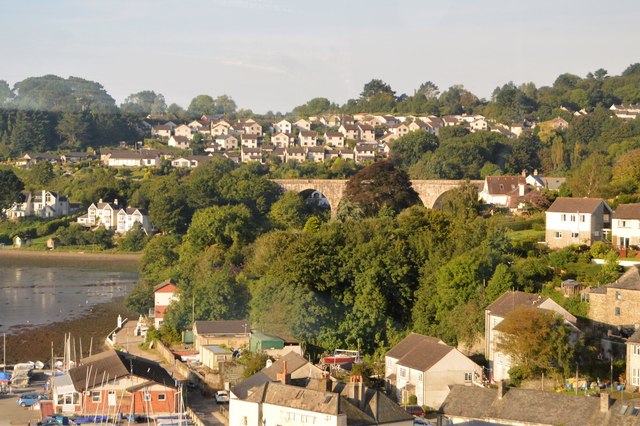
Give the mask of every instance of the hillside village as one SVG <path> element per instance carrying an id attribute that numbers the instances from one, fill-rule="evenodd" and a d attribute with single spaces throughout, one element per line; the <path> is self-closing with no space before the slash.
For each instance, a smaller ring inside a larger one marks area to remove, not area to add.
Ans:
<path id="1" fill-rule="evenodd" d="M 600 158 L 577 161 L 560 140 L 591 119 L 630 129 L 637 121 L 639 106 L 614 104 L 607 110 L 557 108 L 562 115 L 543 122 L 532 117 L 506 124 L 479 114 L 418 115 L 384 114 L 324 114 L 274 120 L 205 114 L 195 120 L 179 121 L 157 113 L 136 122 L 145 140 L 85 151 L 31 152 L 6 161 L 8 168 L 28 184 L 2 213 L 16 248 L 46 237 L 48 250 L 94 246 L 101 250 L 143 251 L 143 276 L 126 303 L 140 318 L 121 321 L 107 339 L 109 350 L 89 357 L 52 382 L 50 411 L 84 416 L 112 407 L 117 393 L 121 413 L 174 415 L 184 387 L 209 397 L 204 406 L 228 425 L 300 424 L 353 425 L 473 424 L 602 425 L 637 424 L 640 411 L 640 209 L 634 178 L 620 180 L 634 165 L 634 145 L 625 139 L 610 156 L 616 159 L 614 176 L 593 176 Z M 454 146 L 460 165 L 465 163 L 464 151 L 485 150 L 472 171 L 437 171 L 467 178 L 434 179 L 431 168 L 445 162 L 434 150 Z M 533 159 L 540 139 L 558 168 Z M 431 202 L 425 203 L 424 191 L 433 191 Z M 562 163 L 576 167 L 568 174 Z"/>

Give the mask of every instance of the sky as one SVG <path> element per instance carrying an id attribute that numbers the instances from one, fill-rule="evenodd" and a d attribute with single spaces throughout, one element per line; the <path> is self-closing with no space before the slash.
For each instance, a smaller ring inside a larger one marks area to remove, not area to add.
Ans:
<path id="1" fill-rule="evenodd" d="M 567 72 L 583 76 L 602 67 L 615 76 L 629 65 L 640 61 L 640 24 L 640 0 L 553 0 L 520 1 L 514 0 L 385 0 L 199 0 L 0 0 L 0 78 L 12 85 L 28 77 L 54 74 L 62 77 L 75 76 L 101 83 L 119 105 L 130 94 L 148 89 L 163 94 L 168 104 L 175 102 L 186 109 L 195 95 L 230 95 L 239 107 L 261 113 L 272 111 L 287 112 L 317 96 L 340 104 L 359 96 L 365 83 L 374 78 L 384 80 L 398 93 L 412 94 L 424 81 L 432 81 L 442 90 L 459 83 L 480 97 L 489 98 L 494 88 L 511 81 L 517 84 L 532 81 L 538 86 L 551 85 L 559 74 Z"/>

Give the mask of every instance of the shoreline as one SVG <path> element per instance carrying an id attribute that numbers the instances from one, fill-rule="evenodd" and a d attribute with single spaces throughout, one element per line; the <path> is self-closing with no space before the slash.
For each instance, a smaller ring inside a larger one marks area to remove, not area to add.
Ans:
<path id="1" fill-rule="evenodd" d="M 6 335 L 6 348 L 7 364 L 14 364 L 19 362 L 36 361 L 41 361 L 47 364 L 51 357 L 52 347 L 55 357 L 61 356 L 63 351 L 64 334 L 71 333 L 72 340 L 75 344 L 78 359 L 88 355 L 90 342 L 93 338 L 92 354 L 104 351 L 105 340 L 109 333 L 116 328 L 118 315 L 133 321 L 137 320 L 138 314 L 128 311 L 124 305 L 124 296 L 92 307 L 88 313 L 60 322 L 30 326 Z M 80 345 L 82 345 L 82 355 L 80 351 Z"/>
<path id="2" fill-rule="evenodd" d="M 137 271 L 139 261 L 142 257 L 142 253 L 103 253 L 48 251 L 40 251 L 4 248 L 0 250 L 0 266 L 20 266 L 24 265 L 33 266 L 35 261 L 40 266 L 81 267 L 102 267 L 107 266 L 115 269 L 128 271 L 133 270 Z"/>

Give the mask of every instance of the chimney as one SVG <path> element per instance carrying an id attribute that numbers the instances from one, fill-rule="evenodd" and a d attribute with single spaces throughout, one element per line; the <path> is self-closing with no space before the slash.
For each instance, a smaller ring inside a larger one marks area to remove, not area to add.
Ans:
<path id="1" fill-rule="evenodd" d="M 533 174 L 534 176 L 538 176 L 538 170 L 536 169 L 534 169 Z"/>
<path id="2" fill-rule="evenodd" d="M 103 203 L 103 199 L 101 197 L 98 202 L 101 203 Z"/>
<path id="3" fill-rule="evenodd" d="M 290 374 L 287 373 L 287 368 L 286 361 L 283 361 L 283 368 L 282 373 L 278 373 L 276 376 L 276 380 L 279 381 L 284 384 L 290 384 Z"/>
<path id="4" fill-rule="evenodd" d="M 522 169 L 521 175 L 523 176 L 521 177 L 526 177 L 527 171 L 526 169 Z"/>
<path id="5" fill-rule="evenodd" d="M 503 380 L 500 380 L 498 383 L 498 399 L 501 400 L 502 400 L 506 392 L 506 388 L 505 384 Z"/>
<path id="6" fill-rule="evenodd" d="M 603 393 L 600 393 L 600 412 L 603 413 L 607 413 L 609 409 L 610 405 L 610 394 L 605 392 L 601 392 Z"/>
<path id="7" fill-rule="evenodd" d="M 117 205 L 118 205 L 118 199 L 114 199 L 114 204 Z"/>

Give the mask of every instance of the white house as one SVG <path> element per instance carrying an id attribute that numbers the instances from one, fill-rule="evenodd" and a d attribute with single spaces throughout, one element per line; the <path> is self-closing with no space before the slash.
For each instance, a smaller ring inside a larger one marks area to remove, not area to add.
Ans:
<path id="1" fill-rule="evenodd" d="M 510 312 L 520 307 L 533 307 L 556 312 L 564 318 L 566 324 L 570 324 L 573 328 L 576 338 L 579 331 L 576 327 L 576 317 L 571 314 L 550 298 L 537 294 L 533 294 L 516 291 L 508 291 L 491 304 L 485 310 L 485 357 L 489 361 L 490 375 L 491 381 L 498 381 L 505 380 L 509 378 L 508 372 L 511 367 L 511 362 L 510 357 L 499 350 L 498 346 L 501 336 L 499 325 Z"/>
<path id="2" fill-rule="evenodd" d="M 93 203 L 89 206 L 87 214 L 80 216 L 77 221 L 80 224 L 87 227 L 91 227 L 101 225 L 108 229 L 115 228 L 117 224 L 117 213 L 120 207 L 116 198 L 113 203 L 104 202 L 101 198 L 97 203 Z"/>
<path id="3" fill-rule="evenodd" d="M 482 367 L 476 364 L 455 348 L 447 345 L 439 339 L 414 333 L 411 333 L 404 339 L 385 354 L 385 379 L 391 391 L 395 392 L 398 401 L 406 402 L 411 394 L 416 396 L 418 405 L 424 405 L 438 409 L 448 394 L 450 386 L 455 384 L 482 385 Z"/>
<path id="4" fill-rule="evenodd" d="M 173 132 L 174 136 L 184 137 L 188 139 L 188 140 L 192 140 L 193 138 L 193 132 L 192 128 L 188 125 L 184 124 L 182 124 L 176 127 L 175 127 Z"/>
<path id="5" fill-rule="evenodd" d="M 486 203 L 499 207 L 517 207 L 517 200 L 528 192 L 528 188 L 526 184 L 526 178 L 522 176 L 486 176 L 482 191 L 479 194 L 479 199 Z"/>
<path id="6" fill-rule="evenodd" d="M 626 344 L 627 348 L 626 361 L 626 376 L 629 384 L 637 390 L 640 388 L 640 328 L 627 340 Z"/>
<path id="7" fill-rule="evenodd" d="M 178 295 L 176 294 L 177 288 L 175 283 L 172 279 L 168 279 L 159 284 L 154 287 L 154 306 L 153 313 L 154 325 L 156 329 L 159 329 L 163 322 L 166 310 L 170 303 L 178 300 Z"/>
<path id="8" fill-rule="evenodd" d="M 148 213 L 145 209 L 139 208 L 122 208 L 116 213 L 117 222 L 115 232 L 120 234 L 124 234 L 131 230 L 135 223 L 140 223 L 145 231 L 147 233 L 151 231 L 151 226 Z"/>
<path id="9" fill-rule="evenodd" d="M 224 150 L 231 150 L 238 149 L 238 139 L 234 135 L 226 134 L 216 136 L 214 140 L 219 147 Z"/>
<path id="10" fill-rule="evenodd" d="M 272 136 L 271 139 L 271 143 L 275 146 L 281 148 L 285 148 L 289 147 L 292 143 L 292 140 L 290 134 L 283 132 L 278 132 L 278 133 Z"/>
<path id="11" fill-rule="evenodd" d="M 300 119 L 295 122 L 292 124 L 300 130 L 304 130 L 309 131 L 311 130 L 311 124 L 308 120 L 302 119 Z"/>
<path id="12" fill-rule="evenodd" d="M 640 246 L 640 203 L 635 203 L 633 204 L 622 204 L 618 206 L 613 214 L 613 218 L 611 226 L 612 234 L 612 243 L 622 248 L 628 248 L 631 246 Z"/>
<path id="13" fill-rule="evenodd" d="M 241 146 L 247 148 L 258 148 L 258 135 L 256 134 L 252 134 L 246 133 L 241 135 Z"/>
<path id="14" fill-rule="evenodd" d="M 546 230 L 545 237 L 547 245 L 551 248 L 560 248 L 576 244 L 583 244 L 590 245 L 594 242 L 606 239 L 611 229 L 611 222 L 612 210 L 604 200 L 597 198 L 580 198 L 558 197 L 546 212 Z"/>
<path id="15" fill-rule="evenodd" d="M 315 131 L 300 131 L 299 134 L 299 140 L 300 146 L 305 147 L 313 147 L 317 146 L 317 135 Z"/>
<path id="16" fill-rule="evenodd" d="M 344 147 L 345 139 L 343 134 L 339 132 L 331 131 L 326 131 L 324 137 L 325 145 L 331 146 L 334 147 Z"/>
<path id="17" fill-rule="evenodd" d="M 182 149 L 188 149 L 190 146 L 190 139 L 184 136 L 174 135 L 169 138 L 168 142 L 168 146 L 174 147 Z"/>
<path id="18" fill-rule="evenodd" d="M 42 190 L 36 193 L 26 192 L 22 192 L 20 196 L 21 201 L 13 204 L 9 209 L 5 209 L 4 213 L 7 218 L 20 218 L 28 216 L 36 216 L 44 218 L 62 217 L 68 215 L 70 210 L 68 198 L 60 195 L 56 192 Z"/>
<path id="19" fill-rule="evenodd" d="M 283 119 L 278 122 L 273 124 L 273 133 L 278 133 L 291 134 L 292 130 L 292 123 L 287 120 Z"/>

